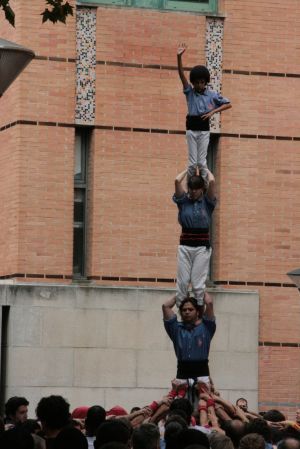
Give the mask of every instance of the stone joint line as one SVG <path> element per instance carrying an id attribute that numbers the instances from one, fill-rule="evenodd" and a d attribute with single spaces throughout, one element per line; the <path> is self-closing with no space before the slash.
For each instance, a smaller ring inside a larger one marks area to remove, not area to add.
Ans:
<path id="1" fill-rule="evenodd" d="M 149 128 L 127 127 L 111 125 L 84 125 L 91 128 L 101 130 L 123 131 L 128 132 L 135 132 L 152 133 L 176 135 L 185 135 L 185 130 L 173 130 L 169 129 Z M 226 133 L 221 132 L 215 134 L 221 137 L 228 138 L 248 139 L 269 140 L 300 141 L 300 136 L 291 136 L 269 135 L 246 134 L 242 133 Z M 0 132 L 15 126 L 18 125 L 45 126 L 59 127 L 70 128 L 74 128 L 77 126 L 76 123 L 55 122 L 45 121 L 17 120 L 9 123 L 0 127 Z"/>

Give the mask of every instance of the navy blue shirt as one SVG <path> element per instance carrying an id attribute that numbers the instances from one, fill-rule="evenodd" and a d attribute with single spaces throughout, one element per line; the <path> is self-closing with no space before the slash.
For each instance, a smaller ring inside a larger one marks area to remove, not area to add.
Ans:
<path id="1" fill-rule="evenodd" d="M 229 104 L 230 102 L 229 100 L 218 93 L 210 89 L 206 88 L 203 93 L 199 93 L 195 91 L 193 87 L 190 85 L 183 91 L 186 96 L 186 98 L 188 109 L 188 115 L 202 115 L 211 111 L 225 104 Z"/>
<path id="2" fill-rule="evenodd" d="M 191 200 L 187 193 L 177 199 L 174 193 L 173 197 L 173 201 L 177 204 L 179 210 L 178 215 L 178 220 L 180 224 L 183 228 L 190 228 L 188 229 L 197 228 L 207 228 L 210 226 L 212 213 L 213 213 L 216 203 L 216 198 L 213 200 L 209 199 L 206 194 L 196 201 Z"/>
<path id="3" fill-rule="evenodd" d="M 169 320 L 164 320 L 164 325 L 165 329 L 173 343 L 175 352 L 178 360 L 181 361 L 199 361 L 208 359 L 210 344 L 216 329 L 215 319 L 207 319 L 204 315 L 201 322 L 201 323 L 195 326 L 187 325 L 182 322 L 178 322 L 176 315 Z"/>

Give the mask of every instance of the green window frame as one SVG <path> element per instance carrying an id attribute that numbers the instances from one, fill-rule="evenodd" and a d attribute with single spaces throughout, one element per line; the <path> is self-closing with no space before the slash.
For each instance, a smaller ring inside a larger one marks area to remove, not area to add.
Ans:
<path id="1" fill-rule="evenodd" d="M 119 6 L 141 8 L 153 9 L 170 10 L 187 11 L 213 15 L 218 13 L 218 0 L 77 0 L 77 6 L 97 6 L 104 5 Z"/>

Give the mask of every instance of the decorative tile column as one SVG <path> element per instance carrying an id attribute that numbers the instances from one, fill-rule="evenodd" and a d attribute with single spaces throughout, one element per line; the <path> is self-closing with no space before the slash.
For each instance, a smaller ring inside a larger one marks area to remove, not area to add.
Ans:
<path id="1" fill-rule="evenodd" d="M 208 17 L 206 19 L 206 46 L 205 50 L 206 56 L 206 65 L 210 72 L 211 78 L 210 84 L 213 89 L 218 92 L 221 92 L 222 86 L 222 71 L 223 49 L 223 42 L 224 18 Z M 220 114 L 215 114 L 211 120 L 211 124 L 210 128 L 212 133 L 219 133 L 221 127 Z"/>
<path id="2" fill-rule="evenodd" d="M 76 69 L 76 99 L 75 122 L 76 124 L 85 125 L 94 125 L 95 118 L 96 72 L 96 8 L 77 8 L 76 12 L 77 16 L 76 43 L 77 48 Z"/>

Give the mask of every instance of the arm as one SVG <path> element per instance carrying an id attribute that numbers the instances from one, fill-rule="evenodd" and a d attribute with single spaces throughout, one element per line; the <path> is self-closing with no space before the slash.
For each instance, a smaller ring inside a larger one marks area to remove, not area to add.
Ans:
<path id="1" fill-rule="evenodd" d="M 204 316 L 208 319 L 214 319 L 215 317 L 213 307 L 213 300 L 211 296 L 206 292 L 205 291 L 204 296 L 205 311 Z"/>
<path id="2" fill-rule="evenodd" d="M 182 54 L 186 51 L 186 47 L 187 48 L 185 44 L 182 44 L 178 47 L 177 52 L 177 61 L 178 73 L 184 89 L 186 89 L 187 88 L 189 84 L 184 74 L 183 66 L 182 61 Z"/>
<path id="3" fill-rule="evenodd" d="M 208 119 L 214 115 L 216 113 L 218 113 L 226 110 L 231 108 L 232 107 L 231 103 L 226 103 L 211 111 L 201 116 L 202 119 L 204 120 Z"/>
<path id="4" fill-rule="evenodd" d="M 215 194 L 215 179 L 213 174 L 208 170 L 208 183 L 209 183 L 207 191 L 207 196 L 210 200 L 214 200 L 216 195 Z"/>
<path id="5" fill-rule="evenodd" d="M 176 300 L 176 296 L 175 296 L 170 299 L 164 302 L 162 306 L 164 320 L 169 320 L 175 316 L 175 314 L 173 310 L 174 305 L 175 307 Z"/>
<path id="6" fill-rule="evenodd" d="M 186 192 L 183 186 L 183 182 L 187 174 L 187 170 L 184 170 L 184 171 L 177 175 L 177 176 L 175 179 L 175 194 L 176 198 L 179 198 L 183 196 Z"/>

